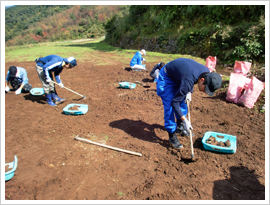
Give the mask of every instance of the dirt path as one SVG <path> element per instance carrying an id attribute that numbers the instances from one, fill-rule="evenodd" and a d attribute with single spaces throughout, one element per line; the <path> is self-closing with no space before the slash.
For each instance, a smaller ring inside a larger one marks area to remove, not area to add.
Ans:
<path id="1" fill-rule="evenodd" d="M 168 141 L 168 135 L 163 126 L 163 108 L 161 100 L 155 93 L 155 84 L 151 82 L 149 74 L 154 64 L 146 64 L 150 71 L 137 72 L 127 71 L 124 64 L 119 64 L 115 61 L 110 66 L 82 63 L 78 62 L 77 68 L 63 71 L 61 77 L 65 86 L 87 97 L 85 100 L 68 90 L 57 88 L 59 96 L 67 99 L 64 103 L 54 107 L 47 105 L 44 96 L 36 97 L 29 94 L 23 94 L 16 96 L 13 91 L 5 95 L 5 162 L 12 162 L 15 154 L 18 158 L 18 167 L 13 178 L 5 183 L 5 198 L 14 200 L 148 200 L 265 200 L 265 113 L 257 113 L 252 110 L 226 102 L 226 91 L 218 91 L 214 97 L 209 97 L 194 88 L 191 104 L 191 120 L 195 135 L 193 139 L 195 156 L 199 161 L 190 164 L 190 141 L 188 137 L 179 137 L 180 142 L 184 145 L 184 149 L 176 151 L 169 147 Z M 235 154 L 223 154 L 207 151 L 203 147 L 201 140 L 206 131 L 214 131 L 237 136 L 237 150 Z M 11 65 L 23 67 L 27 70 L 30 84 L 34 87 L 42 87 L 37 75 L 34 62 L 6 63 L 5 74 Z M 112 150 L 74 140 L 75 135 L 86 139 L 135 152 L 142 153 L 142 157 Z M 63 108 L 71 103 L 86 104 L 90 107 L 85 115 L 74 116 L 63 114 Z M 120 89 L 118 83 L 122 81 L 132 82 L 139 81 L 149 84 L 148 88 L 138 85 L 133 89 Z"/>

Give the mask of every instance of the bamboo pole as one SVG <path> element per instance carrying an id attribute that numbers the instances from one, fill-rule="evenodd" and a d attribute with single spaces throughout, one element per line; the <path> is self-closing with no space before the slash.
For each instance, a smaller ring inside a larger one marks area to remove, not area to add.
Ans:
<path id="1" fill-rule="evenodd" d="M 83 97 L 85 100 L 86 96 L 84 96 L 68 88 L 64 86 L 62 87 L 64 88 L 82 97 Z M 53 83 L 59 85 L 57 82 L 52 81 Z"/>
<path id="2" fill-rule="evenodd" d="M 90 140 L 85 139 L 78 137 L 78 135 L 73 139 L 88 143 L 100 146 L 111 149 L 127 153 L 139 156 L 143 156 L 141 155 L 143 154 L 131 151 L 118 148 L 107 145 L 102 144 L 95 142 L 94 142 Z"/>

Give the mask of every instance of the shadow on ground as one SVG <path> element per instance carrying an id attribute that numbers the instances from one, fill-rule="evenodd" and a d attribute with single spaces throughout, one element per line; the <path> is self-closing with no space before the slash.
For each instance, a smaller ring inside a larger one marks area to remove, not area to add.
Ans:
<path id="1" fill-rule="evenodd" d="M 158 143 L 162 146 L 167 147 L 169 146 L 168 140 L 164 140 L 160 138 L 155 134 L 154 130 L 157 129 L 165 130 L 166 131 L 164 127 L 160 125 L 156 124 L 153 124 L 151 125 L 147 123 L 140 120 L 137 121 L 128 119 L 123 119 L 115 121 L 114 121 L 109 124 L 109 126 L 120 129 L 124 131 L 128 134 L 135 138 L 154 143 Z"/>

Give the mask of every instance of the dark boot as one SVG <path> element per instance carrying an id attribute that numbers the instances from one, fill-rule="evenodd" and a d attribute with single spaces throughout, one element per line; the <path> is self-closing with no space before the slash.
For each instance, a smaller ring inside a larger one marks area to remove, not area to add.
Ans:
<path id="1" fill-rule="evenodd" d="M 54 100 L 55 104 L 58 104 L 64 101 L 65 99 L 66 98 L 61 99 L 57 94 L 58 93 L 54 92 L 52 94 L 52 99 Z"/>
<path id="2" fill-rule="evenodd" d="M 169 141 L 174 148 L 177 149 L 183 148 L 183 147 L 182 143 L 181 145 L 176 135 L 174 134 L 176 133 L 169 133 Z"/>
<path id="3" fill-rule="evenodd" d="M 52 106 L 57 106 L 52 100 L 52 94 L 45 94 L 46 98 L 48 104 Z"/>

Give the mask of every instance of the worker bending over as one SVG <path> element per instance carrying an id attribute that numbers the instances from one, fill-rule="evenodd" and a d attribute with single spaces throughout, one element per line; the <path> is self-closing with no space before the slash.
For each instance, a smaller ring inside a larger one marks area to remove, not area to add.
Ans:
<path id="1" fill-rule="evenodd" d="M 161 98 L 163 103 L 164 111 L 164 121 L 165 127 L 169 135 L 169 141 L 174 148 L 178 149 L 184 147 L 179 141 L 176 135 L 177 131 L 179 133 L 189 133 L 189 131 L 193 129 L 190 122 L 186 119 L 187 111 L 187 106 L 186 102 L 191 100 L 191 94 L 193 90 L 194 85 L 197 84 L 199 91 L 207 93 L 209 96 L 213 96 L 216 90 L 221 87 L 222 81 L 221 75 L 215 72 L 210 73 L 210 70 L 205 66 L 191 59 L 182 58 L 178 58 L 168 63 L 161 69 L 159 73 L 159 77 L 157 81 L 157 93 Z"/>

